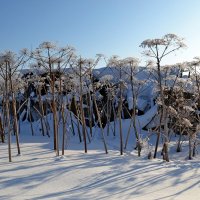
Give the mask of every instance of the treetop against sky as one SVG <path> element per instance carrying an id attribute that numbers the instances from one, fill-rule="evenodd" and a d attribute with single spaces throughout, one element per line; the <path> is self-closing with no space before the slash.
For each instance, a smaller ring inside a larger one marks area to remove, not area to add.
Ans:
<path id="1" fill-rule="evenodd" d="M 107 57 L 118 54 L 122 57 L 133 56 L 141 57 L 142 50 L 139 46 L 143 40 L 150 38 L 159 38 L 168 33 L 174 33 L 186 39 L 187 49 L 177 53 L 177 56 L 171 55 L 165 62 L 170 63 L 179 62 L 192 59 L 194 57 L 200 55 L 200 37 L 200 25 L 199 21 L 200 17 L 200 0 L 194 0 L 191 1 L 185 0 L 127 0 L 37 0 L 0 0 L 0 22 L 1 26 L 0 51 L 8 49 L 17 51 L 25 47 L 31 49 L 36 48 L 42 41 L 53 41 L 57 42 L 62 46 L 67 44 L 74 46 L 81 55 L 87 57 L 93 57 L 97 53 L 104 53 Z"/>

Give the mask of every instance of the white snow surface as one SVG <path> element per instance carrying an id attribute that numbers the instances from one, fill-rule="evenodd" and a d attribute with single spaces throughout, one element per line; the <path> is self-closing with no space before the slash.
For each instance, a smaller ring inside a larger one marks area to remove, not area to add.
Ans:
<path id="1" fill-rule="evenodd" d="M 170 156 L 171 161 L 168 163 L 162 161 L 159 150 L 157 159 L 148 160 L 144 149 L 142 151 L 142 157 L 138 158 L 137 153 L 133 148 L 134 144 L 134 139 L 130 137 L 129 146 L 123 156 L 120 156 L 119 149 L 119 138 L 112 135 L 106 138 L 109 153 L 105 155 L 100 135 L 97 134 L 98 130 L 94 131 L 95 135 L 88 147 L 88 152 L 86 155 L 83 150 L 83 143 L 79 143 L 77 137 L 71 135 L 67 139 L 67 147 L 65 151 L 65 156 L 56 157 L 53 148 L 53 137 L 42 136 L 37 132 L 35 136 L 31 136 L 30 128 L 28 123 L 23 123 L 20 137 L 22 156 L 17 156 L 16 146 L 13 135 L 12 142 L 13 140 L 12 148 L 13 162 L 9 164 L 7 156 L 7 144 L 0 144 L 0 200 L 38 200 L 42 199 L 63 200 L 119 200 L 190 200 L 200 200 L 200 155 L 190 161 L 186 160 L 188 147 L 187 143 L 183 144 L 183 152 L 177 153 L 171 153 L 174 152 L 175 143 L 170 142 Z M 123 119 L 123 132 L 126 134 L 130 121 Z M 37 124 L 33 124 L 36 131 Z"/>
<path id="2" fill-rule="evenodd" d="M 138 97 L 137 100 L 136 105 L 138 109 L 144 111 L 147 105 L 147 100 L 144 99 L 140 97 Z M 133 109 L 134 101 L 132 92 L 129 88 L 127 92 L 127 96 L 128 106 L 129 110 Z"/>
<path id="3" fill-rule="evenodd" d="M 136 119 L 137 119 L 136 121 L 137 123 L 136 125 L 140 131 L 141 128 L 144 128 L 150 121 L 151 123 L 152 118 L 156 115 L 158 107 L 157 104 L 155 105 L 143 115 L 137 116 Z"/>

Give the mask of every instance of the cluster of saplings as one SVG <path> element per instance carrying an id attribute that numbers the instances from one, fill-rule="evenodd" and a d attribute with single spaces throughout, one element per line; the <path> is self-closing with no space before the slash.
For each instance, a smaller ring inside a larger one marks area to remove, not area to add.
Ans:
<path id="1" fill-rule="evenodd" d="M 169 146 L 170 139 L 173 135 L 177 135 L 177 152 L 182 151 L 182 142 L 186 137 L 188 140 L 188 147 L 189 160 L 196 155 L 199 142 L 199 135 L 200 128 L 199 124 L 200 90 L 198 68 L 200 65 L 200 59 L 196 57 L 194 61 L 175 64 L 173 65 L 162 65 L 162 59 L 168 55 L 184 47 L 183 39 L 173 34 L 168 34 L 159 39 L 149 39 L 142 42 L 140 47 L 145 49 L 143 54 L 150 59 L 146 63 L 145 67 L 139 67 L 139 59 L 132 57 L 121 59 L 117 56 L 113 56 L 107 60 L 103 55 L 99 54 L 93 59 L 86 59 L 77 55 L 73 47 L 68 46 L 61 48 L 50 42 L 43 42 L 38 48 L 33 51 L 24 49 L 18 54 L 8 51 L 1 53 L 0 58 L 1 95 L 0 140 L 3 143 L 8 142 L 8 153 L 9 161 L 12 162 L 11 145 L 11 139 L 12 135 L 16 137 L 17 150 L 19 155 L 21 154 L 19 137 L 20 133 L 20 122 L 24 120 L 29 121 L 32 135 L 34 135 L 33 121 L 39 120 L 41 125 L 41 131 L 43 136 L 49 136 L 53 135 L 54 141 L 54 150 L 59 157 L 61 147 L 62 155 L 64 155 L 66 137 L 69 131 L 74 135 L 78 135 L 79 140 L 84 144 L 84 149 L 87 154 L 87 145 L 91 140 L 94 134 L 94 127 L 98 126 L 106 153 L 108 153 L 108 149 L 105 134 L 108 136 L 119 134 L 120 148 L 120 154 L 122 155 L 127 145 L 130 133 L 133 132 L 135 140 L 133 142 L 140 157 L 144 143 L 138 127 L 137 118 L 139 114 L 138 107 L 138 97 L 143 90 L 147 89 L 146 85 L 154 84 L 154 93 L 155 103 L 158 108 L 157 114 L 153 117 L 154 123 L 146 127 L 140 127 L 148 129 L 148 132 L 156 134 L 156 141 L 153 155 L 149 152 L 148 158 L 157 157 L 158 146 L 162 144 L 162 152 L 163 160 L 169 161 Z M 107 68 L 114 69 L 112 75 L 108 74 L 103 76 L 95 71 L 95 68 L 102 59 L 107 63 Z M 123 130 L 123 118 L 127 118 L 131 119 L 127 134 Z M 53 129 L 51 130 L 47 115 L 51 112 L 53 120 Z M 144 69 L 146 78 L 139 79 L 137 75 Z M 30 68 L 29 72 L 21 75 L 22 68 Z M 127 92 L 128 88 L 131 92 L 132 98 L 127 99 Z M 184 71 L 187 71 L 187 77 L 182 75 Z M 132 104 L 131 108 L 127 104 Z M 113 125 L 111 129 L 111 121 Z"/>

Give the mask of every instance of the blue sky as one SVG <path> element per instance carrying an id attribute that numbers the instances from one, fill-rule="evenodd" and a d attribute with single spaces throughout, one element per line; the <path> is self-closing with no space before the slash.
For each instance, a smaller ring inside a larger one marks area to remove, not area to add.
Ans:
<path id="1" fill-rule="evenodd" d="M 7 49 L 17 51 L 25 47 L 34 49 L 43 41 L 56 41 L 60 46 L 71 45 L 76 48 L 78 53 L 85 57 L 94 57 L 96 53 L 103 53 L 107 56 L 116 55 L 123 57 L 132 56 L 141 57 L 142 50 L 139 46 L 142 41 L 149 38 L 160 37 L 168 33 L 174 33 L 186 39 L 187 49 L 165 59 L 164 62 L 168 63 L 172 63 L 191 59 L 196 56 L 200 56 L 200 11 L 199 13 L 200 4 L 200 0 L 0 0 L 0 23 L 1 27 L 0 34 L 0 51 Z"/>

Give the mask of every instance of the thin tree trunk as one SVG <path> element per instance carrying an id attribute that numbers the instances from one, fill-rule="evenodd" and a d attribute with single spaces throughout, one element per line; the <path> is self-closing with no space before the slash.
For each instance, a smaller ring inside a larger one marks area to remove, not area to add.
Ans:
<path id="1" fill-rule="evenodd" d="M 79 122 L 80 116 L 79 118 L 80 115 L 78 111 L 78 109 L 77 104 L 75 98 L 73 98 L 71 105 L 72 108 L 72 102 L 74 106 L 74 110 L 75 108 L 74 113 L 75 111 L 74 116 L 75 114 L 77 121 L 77 126 L 79 138 L 80 144 L 82 141 L 82 140 L 80 128 L 80 120 Z"/>
<path id="2" fill-rule="evenodd" d="M 77 126 L 79 138 L 80 144 L 82 142 L 82 138 L 80 129 L 80 125 L 79 116 L 77 116 Z"/>
<path id="3" fill-rule="evenodd" d="M 9 162 L 12 162 L 11 147 L 11 137 L 10 122 L 10 113 L 9 100 L 8 85 L 8 63 L 6 63 L 6 70 L 5 85 L 5 106 L 6 122 L 7 129 L 8 139 L 8 150 Z"/>
<path id="4" fill-rule="evenodd" d="M 123 155 L 123 140 L 122 125 L 121 113 L 122 111 L 122 87 L 120 82 L 120 99 L 118 111 L 119 122 L 119 126 L 120 138 L 120 154 Z"/>
<path id="5" fill-rule="evenodd" d="M 168 162 L 169 162 L 168 149 L 168 142 L 164 142 L 163 147 L 163 160 L 167 161 Z"/>
<path id="6" fill-rule="evenodd" d="M 15 133 L 16 139 L 16 141 L 18 153 L 19 156 L 21 154 L 19 142 L 19 134 L 18 123 L 17 118 L 16 103 L 15 96 L 14 94 L 12 81 L 11 74 L 11 68 L 10 70 L 9 77 L 10 81 L 9 79 L 10 83 L 10 88 L 12 95 L 12 106 L 13 110 L 14 126 Z"/>
<path id="7" fill-rule="evenodd" d="M 20 111 L 17 112 L 18 120 L 18 124 L 19 136 L 21 132 L 21 125 L 20 121 L 21 123 L 20 115 Z M 18 103 L 18 107 L 19 109 L 21 105 L 20 104 L 21 101 L 19 99 Z"/>
<path id="8" fill-rule="evenodd" d="M 70 110 L 70 117 L 72 130 L 72 134 L 75 135 L 74 124 L 72 117 L 72 114 Z M 79 138 L 80 140 L 81 143 L 81 138 Z"/>
<path id="9" fill-rule="evenodd" d="M 80 94 L 80 112 L 81 116 L 82 128 L 82 132 L 83 136 L 84 144 L 85 153 L 87 153 L 87 147 L 86 132 L 85 120 L 83 107 L 82 104 L 83 106 L 82 94 Z"/>
<path id="10" fill-rule="evenodd" d="M 31 128 L 32 136 L 34 136 L 34 132 L 32 120 L 32 116 L 30 112 L 29 111 L 29 116 Z"/>
<path id="11" fill-rule="evenodd" d="M 192 160 L 192 152 L 193 154 L 192 147 L 192 142 L 190 134 L 189 136 L 189 160 Z"/>
<path id="12" fill-rule="evenodd" d="M 96 111 L 98 120 L 100 127 L 103 141 L 105 150 L 106 155 L 108 152 L 106 143 L 103 129 L 100 115 L 96 101 L 96 98 L 94 93 L 93 99 Z"/>
<path id="13" fill-rule="evenodd" d="M 8 148 L 9 162 L 12 162 L 11 149 L 11 137 L 10 122 L 10 116 L 9 105 L 9 101 L 10 100 L 6 99 L 6 108 L 7 122 L 7 129 L 8 133 L 7 131 L 8 135 Z"/>
<path id="14" fill-rule="evenodd" d="M 180 133 L 179 137 L 176 151 L 179 152 L 183 151 L 182 150 L 181 144 L 182 136 L 182 132 L 180 127 L 179 135 Z"/>
<path id="15" fill-rule="evenodd" d="M 61 111 L 62 117 L 63 129 L 62 144 L 62 155 L 64 155 L 65 149 L 65 135 L 67 131 L 66 126 L 65 110 L 63 103 L 62 106 Z"/>
<path id="16" fill-rule="evenodd" d="M 165 121 L 164 126 L 164 142 L 165 140 L 163 148 L 164 152 L 164 157 L 163 157 L 165 161 L 169 162 L 169 155 L 168 146 L 169 142 L 168 131 L 169 133 L 168 128 L 168 113 L 166 109 L 165 109 L 164 116 Z M 165 108 L 165 106 L 163 107 Z"/>
<path id="17" fill-rule="evenodd" d="M 44 126 L 42 118 L 40 118 L 41 128 L 43 137 L 44 136 L 45 136 L 44 130 Z"/>
<path id="18" fill-rule="evenodd" d="M 53 122 L 54 138 L 54 149 L 56 152 L 56 156 L 59 156 L 59 144 L 58 131 L 58 127 L 57 112 L 56 104 L 55 95 L 55 76 L 56 75 L 52 74 L 52 81 L 51 85 L 52 91 L 52 97 L 53 95 L 52 104 L 53 118 Z"/>
<path id="19" fill-rule="evenodd" d="M 113 136 L 117 135 L 116 134 L 116 117 L 117 119 L 116 114 L 114 104 L 114 102 L 112 107 L 113 109 L 114 119 L 113 124 L 114 122 L 114 127 Z"/>
<path id="20" fill-rule="evenodd" d="M 53 111 L 53 123 L 54 137 L 54 150 L 56 151 L 56 155 L 59 156 L 59 149 L 58 134 L 58 126 L 57 117 L 56 104 L 54 99 L 52 103 Z"/>
<path id="21" fill-rule="evenodd" d="M 192 156 L 195 157 L 196 155 L 196 140 L 193 145 L 193 152 Z"/>
<path id="22" fill-rule="evenodd" d="M 85 118 L 84 114 L 83 105 L 82 93 L 83 95 L 82 86 L 82 62 L 80 59 L 79 67 L 79 71 L 80 75 L 79 73 L 80 88 L 80 99 L 79 97 L 80 105 L 80 112 L 81 116 L 82 128 L 82 132 L 83 136 L 84 144 L 85 153 L 87 153 L 87 147 L 86 132 Z"/>
<path id="23" fill-rule="evenodd" d="M 88 102 L 87 100 L 88 104 L 89 113 L 88 111 L 89 114 L 88 118 L 89 120 L 89 124 L 90 134 L 91 138 L 93 136 L 92 131 L 92 125 L 93 119 L 93 115 L 91 107 L 92 107 L 92 103 L 91 99 L 90 90 L 88 93 Z"/>
<path id="24" fill-rule="evenodd" d="M 49 137 L 50 137 L 49 128 L 49 126 L 47 118 L 45 120 L 45 118 L 44 103 L 43 103 L 41 95 L 41 89 L 40 87 L 38 93 L 39 93 L 38 97 L 39 95 L 39 105 L 41 112 L 41 120 L 42 124 L 44 124 L 46 129 L 46 133 L 48 136 Z M 46 111 L 47 109 L 47 104 L 46 106 Z M 44 125 L 43 128 L 44 130 Z M 46 115 L 47 117 L 47 114 Z"/>
<path id="25" fill-rule="evenodd" d="M 161 127 L 163 112 L 163 108 L 161 108 L 161 113 L 159 125 L 159 133 L 158 131 L 156 142 L 154 154 L 154 158 L 156 158 L 157 154 L 158 147 L 161 133 Z M 160 70 L 160 62 L 158 58 L 157 57 L 157 61 L 158 75 L 158 82 L 160 90 L 162 91 L 161 77 Z"/>
<path id="26" fill-rule="evenodd" d="M 43 104 L 41 98 L 41 91 L 39 87 L 38 91 L 39 89 L 38 93 L 38 97 L 40 110 L 41 112 L 40 111 L 41 115 L 40 119 L 42 131 L 42 135 L 45 136 L 44 125 L 43 123 L 44 119 L 44 111 Z M 46 126 L 46 129 L 48 132 L 47 128 Z"/>
<path id="27" fill-rule="evenodd" d="M 1 142 L 4 143 L 5 141 L 4 129 L 3 128 L 2 119 L 0 115 L 0 130 Z"/>
<path id="28" fill-rule="evenodd" d="M 111 105 L 110 94 L 107 94 L 107 136 L 109 136 L 110 128 L 110 124 L 111 110 Z"/>

